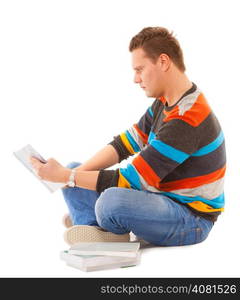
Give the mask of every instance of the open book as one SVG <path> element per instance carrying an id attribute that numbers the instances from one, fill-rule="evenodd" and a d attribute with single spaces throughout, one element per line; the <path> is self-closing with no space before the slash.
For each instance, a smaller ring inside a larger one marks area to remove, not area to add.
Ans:
<path id="1" fill-rule="evenodd" d="M 32 156 L 33 156 L 40 160 L 41 162 L 46 163 L 46 160 L 29 144 L 17 151 L 13 152 L 13 153 L 18 160 L 43 184 L 50 192 L 54 192 L 60 188 L 64 187 L 67 184 L 61 183 L 57 183 L 44 180 L 41 179 L 37 174 L 35 170 L 32 166 L 29 160 L 31 155 Z"/>

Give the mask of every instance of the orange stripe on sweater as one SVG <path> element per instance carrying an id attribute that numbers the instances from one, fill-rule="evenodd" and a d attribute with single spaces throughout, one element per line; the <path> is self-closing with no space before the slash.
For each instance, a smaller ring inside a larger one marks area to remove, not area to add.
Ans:
<path id="1" fill-rule="evenodd" d="M 160 101 L 164 104 L 166 103 L 166 99 L 162 96 L 161 96 L 157 99 Z"/>
<path id="2" fill-rule="evenodd" d="M 133 159 L 132 163 L 140 174 L 149 185 L 155 186 L 159 185 L 160 180 L 161 180 L 160 178 L 147 163 L 139 154 L 135 159 Z"/>
<path id="3" fill-rule="evenodd" d="M 213 212 L 224 211 L 224 208 L 221 208 L 215 209 L 208 205 L 202 202 L 198 201 L 193 201 L 195 202 L 187 203 L 187 205 L 188 205 L 196 210 L 203 212 Z"/>
<path id="4" fill-rule="evenodd" d="M 223 177 L 224 177 L 225 172 L 226 170 L 226 166 L 224 166 L 224 167 L 213 172 L 209 174 L 196 177 L 192 178 L 183 179 L 164 183 L 160 183 L 158 187 L 157 188 L 163 191 L 170 191 L 180 189 L 188 188 L 192 188 L 200 186 L 204 184 L 208 184 L 213 182 Z"/>
<path id="5" fill-rule="evenodd" d="M 142 131 L 140 129 L 137 125 L 138 124 L 134 124 L 133 126 L 136 130 L 138 133 L 144 144 L 147 144 L 148 139 L 148 135 L 146 134 Z"/>
<path id="6" fill-rule="evenodd" d="M 167 116 L 162 121 L 167 122 L 173 119 L 180 119 L 195 127 L 199 126 L 207 117 L 211 111 L 211 109 L 207 102 L 207 101 L 203 95 L 204 94 L 200 94 L 195 102 L 192 107 L 188 110 L 182 115 L 179 115 L 179 107 L 177 106 L 172 110 L 168 112 L 164 110 L 164 114 Z"/>
<path id="7" fill-rule="evenodd" d="M 166 111 L 164 108 L 163 112 L 166 117 L 162 120 L 165 122 L 167 122 L 171 120 L 179 117 L 179 110 L 178 106 L 176 106 L 170 111 Z"/>
<path id="8" fill-rule="evenodd" d="M 120 172 L 119 170 L 118 188 L 119 187 L 130 188 L 130 184 L 129 183 L 125 178 Z"/>

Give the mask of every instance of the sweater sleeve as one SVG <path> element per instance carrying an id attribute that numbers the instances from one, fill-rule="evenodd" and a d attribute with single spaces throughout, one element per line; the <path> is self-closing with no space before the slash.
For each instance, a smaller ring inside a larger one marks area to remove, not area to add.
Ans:
<path id="1" fill-rule="evenodd" d="M 101 192 L 106 188 L 113 186 L 129 188 L 140 190 L 145 190 L 153 188 L 159 189 L 161 180 L 174 170 L 178 166 L 184 162 L 192 153 L 196 151 L 198 146 L 196 133 L 197 129 L 181 120 L 172 120 L 163 125 L 157 134 L 151 134 L 151 140 L 149 140 L 147 146 L 143 148 L 139 154 L 134 158 L 131 164 L 128 164 L 126 168 L 121 168 L 114 170 L 102 170 L 98 179 L 97 191 Z"/>
<path id="2" fill-rule="evenodd" d="M 147 143 L 154 117 L 154 113 L 157 102 L 157 100 L 155 100 L 152 105 L 148 108 L 144 114 L 137 123 L 133 124 L 133 126 L 128 129 L 120 134 L 115 136 L 109 144 L 113 146 L 116 150 L 119 156 L 119 164 L 123 160 L 141 151 Z"/>

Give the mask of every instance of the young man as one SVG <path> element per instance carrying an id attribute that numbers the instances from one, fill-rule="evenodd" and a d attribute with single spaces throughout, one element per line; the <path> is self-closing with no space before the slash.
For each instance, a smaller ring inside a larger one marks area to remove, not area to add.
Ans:
<path id="1" fill-rule="evenodd" d="M 36 160 L 32 162 L 43 179 L 68 183 L 70 174 L 74 177 L 62 191 L 71 215 L 66 220 L 71 227 L 66 231 L 65 238 L 70 245 L 81 241 L 124 241 L 129 240 L 129 232 L 133 233 L 140 238 L 155 245 L 171 246 L 195 244 L 205 240 L 217 218 L 223 210 L 224 202 L 224 193 L 223 188 L 226 160 L 224 138 L 220 125 L 203 94 L 196 85 L 189 80 L 186 75 L 182 51 L 178 42 L 167 29 L 160 27 L 149 27 L 144 29 L 132 38 L 129 49 L 132 55 L 132 63 L 135 74 L 134 80 L 143 90 L 147 97 L 156 98 L 138 122 L 118 136 L 89 160 L 83 164 L 71 163 L 65 168 L 51 158 L 45 166 Z M 127 167 L 114 170 L 105 170 L 134 154 L 138 154 Z"/>

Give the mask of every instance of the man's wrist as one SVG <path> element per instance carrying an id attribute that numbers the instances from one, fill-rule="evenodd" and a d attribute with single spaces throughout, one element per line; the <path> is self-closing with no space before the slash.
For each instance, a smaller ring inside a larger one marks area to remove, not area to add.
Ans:
<path id="1" fill-rule="evenodd" d="M 60 182 L 68 184 L 66 183 L 68 183 L 71 172 L 71 169 L 67 168 L 64 168 L 63 172 L 62 173 L 61 180 Z"/>

